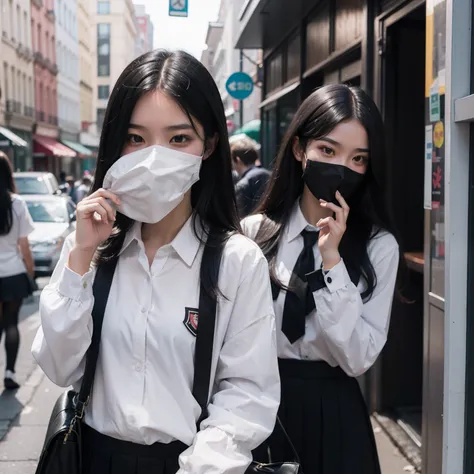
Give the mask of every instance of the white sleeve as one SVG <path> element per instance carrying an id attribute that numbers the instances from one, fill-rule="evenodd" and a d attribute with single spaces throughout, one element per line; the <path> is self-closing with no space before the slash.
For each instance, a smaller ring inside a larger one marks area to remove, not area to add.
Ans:
<path id="1" fill-rule="evenodd" d="M 244 474 L 252 459 L 251 451 L 261 444 L 273 431 L 280 399 L 280 388 L 277 358 L 275 324 L 267 263 L 263 255 L 256 268 L 241 282 L 235 302 L 226 338 L 220 353 L 215 382 L 217 389 L 208 407 L 209 416 L 203 421 L 191 447 L 180 455 L 180 469 L 177 474 Z"/>
<path id="2" fill-rule="evenodd" d="M 252 215 L 245 218 L 241 221 L 241 225 L 242 229 L 244 235 L 254 241 L 263 220 L 263 214 L 255 214 L 257 215 Z"/>
<path id="3" fill-rule="evenodd" d="M 18 204 L 19 232 L 18 237 L 21 238 L 27 237 L 34 229 L 34 224 L 28 209 L 26 202 L 18 198 L 19 206 Z"/>
<path id="4" fill-rule="evenodd" d="M 359 376 L 371 367 L 384 347 L 387 337 L 389 326 L 391 309 L 398 267 L 399 257 L 398 246 L 393 236 L 387 234 L 375 243 L 372 261 L 377 279 L 377 284 L 370 300 L 363 302 L 359 291 L 350 278 L 343 260 L 324 275 L 326 287 L 316 291 L 313 294 L 317 310 L 315 316 L 319 328 L 324 337 L 330 351 L 342 369 L 350 376 Z"/>
<path id="5" fill-rule="evenodd" d="M 68 256 L 73 245 L 74 233 L 65 240 L 60 259 L 54 271 L 50 282 L 43 291 L 40 298 L 40 311 L 41 324 L 38 330 L 32 346 L 32 354 L 47 376 L 57 385 L 66 387 L 76 382 L 82 377 L 85 366 L 85 354 L 90 345 L 93 326 L 91 313 L 94 302 L 92 287 L 95 272 L 91 270 L 82 277 L 71 270 L 67 267 Z"/>

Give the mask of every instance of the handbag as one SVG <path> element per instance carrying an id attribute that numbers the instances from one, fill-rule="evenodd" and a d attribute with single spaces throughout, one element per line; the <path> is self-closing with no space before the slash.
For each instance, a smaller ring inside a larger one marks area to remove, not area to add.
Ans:
<path id="1" fill-rule="evenodd" d="M 94 378 L 98 356 L 104 314 L 118 258 L 113 260 L 98 266 L 93 286 L 93 291 L 95 300 L 92 312 L 93 328 L 92 340 L 86 355 L 86 362 L 84 374 L 79 392 L 71 390 L 67 391 L 59 397 L 52 411 L 38 465 L 35 474 L 82 474 L 82 437 L 81 428 L 84 412 L 89 400 Z"/>
<path id="2" fill-rule="evenodd" d="M 201 421 L 208 416 L 207 406 L 208 402 L 213 347 L 217 308 L 217 299 L 215 295 L 209 295 L 201 285 L 200 291 L 199 308 L 199 320 L 197 328 L 197 334 L 195 350 L 195 370 L 193 384 L 193 395 L 201 408 L 201 414 L 197 423 L 198 432 Z M 262 463 L 253 461 L 247 469 L 245 474 L 303 474 L 300 465 L 299 457 L 290 439 L 279 418 L 277 416 L 277 420 L 294 455 L 294 462 Z M 216 260 L 220 264 L 223 248 L 218 246 L 210 246 L 205 248 L 204 253 L 218 252 Z M 218 281 L 219 266 L 217 263 L 213 270 L 217 273 L 214 281 Z M 204 262 L 207 255 L 203 255 Z"/>

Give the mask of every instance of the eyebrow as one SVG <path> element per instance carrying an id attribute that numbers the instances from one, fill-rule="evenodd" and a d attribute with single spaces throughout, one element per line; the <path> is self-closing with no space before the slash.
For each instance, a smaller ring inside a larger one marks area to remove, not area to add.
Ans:
<path id="1" fill-rule="evenodd" d="M 193 128 L 191 124 L 187 123 L 182 123 L 180 124 L 176 124 L 166 127 L 166 130 L 170 131 L 183 130 L 193 130 Z M 141 130 L 147 130 L 147 127 L 146 127 L 142 125 L 131 123 L 129 123 L 129 128 L 131 128 Z"/>
<path id="2" fill-rule="evenodd" d="M 327 137 L 323 137 L 319 140 L 323 140 L 328 142 L 336 146 L 341 146 L 341 144 L 335 140 L 331 138 Z M 370 150 L 367 148 L 357 148 L 353 151 L 355 151 L 363 153 L 369 153 Z"/>

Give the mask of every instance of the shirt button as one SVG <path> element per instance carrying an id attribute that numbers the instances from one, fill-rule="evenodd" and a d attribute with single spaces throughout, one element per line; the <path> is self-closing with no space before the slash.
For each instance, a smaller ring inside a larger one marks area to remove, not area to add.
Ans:
<path id="1" fill-rule="evenodd" d="M 135 366 L 135 370 L 138 372 L 140 372 L 142 368 L 141 364 L 139 363 L 138 362 Z"/>
<path id="2" fill-rule="evenodd" d="M 331 284 L 332 282 L 332 278 L 331 277 L 327 277 L 327 283 Z"/>
<path id="3" fill-rule="evenodd" d="M 146 313 L 146 311 L 147 311 L 145 307 L 142 307 L 141 310 L 142 313 Z"/>
<path id="4" fill-rule="evenodd" d="M 85 290 L 87 287 L 87 283 L 85 280 L 82 285 Z"/>
<path id="5" fill-rule="evenodd" d="M 135 417 L 133 415 L 129 415 L 128 417 L 128 421 L 130 424 L 134 424 L 135 422 Z"/>

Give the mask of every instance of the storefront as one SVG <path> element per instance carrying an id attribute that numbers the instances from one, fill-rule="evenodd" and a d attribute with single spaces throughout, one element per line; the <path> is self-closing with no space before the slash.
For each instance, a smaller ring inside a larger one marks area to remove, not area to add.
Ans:
<path id="1" fill-rule="evenodd" d="M 471 76 L 472 10 L 471 0 L 427 0 L 366 2 L 362 0 L 295 0 L 291 2 L 248 0 L 240 13 L 240 28 L 236 48 L 261 48 L 264 52 L 264 81 L 261 108 L 263 162 L 270 167 L 283 135 L 297 107 L 316 87 L 335 82 L 361 86 L 374 97 L 384 117 L 388 137 L 387 198 L 393 208 L 408 266 L 404 292 L 405 301 L 394 301 L 388 342 L 377 363 L 361 381 L 368 404 L 378 420 L 415 466 L 427 474 L 474 473 L 473 445 L 474 427 L 474 342 L 474 324 L 471 317 L 472 273 L 472 251 L 468 244 L 474 236 L 474 218 L 469 216 L 469 180 L 474 181 L 473 166 L 469 167 L 469 154 L 474 155 L 468 144 L 474 113 L 474 80 Z"/>
<path id="2" fill-rule="evenodd" d="M 31 149 L 31 144 L 19 135 L 15 133 L 10 129 L 5 127 L 0 127 L 0 151 L 4 152 L 8 157 L 12 164 L 13 169 L 16 171 L 26 171 L 26 159 Z"/>
<path id="3" fill-rule="evenodd" d="M 34 171 L 47 171 L 52 172 L 57 178 L 63 170 L 67 174 L 73 174 L 75 171 L 75 158 L 77 154 L 75 151 L 59 142 L 54 138 L 41 135 L 34 135 L 33 140 L 33 144 Z"/>

